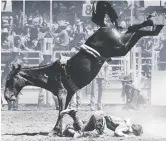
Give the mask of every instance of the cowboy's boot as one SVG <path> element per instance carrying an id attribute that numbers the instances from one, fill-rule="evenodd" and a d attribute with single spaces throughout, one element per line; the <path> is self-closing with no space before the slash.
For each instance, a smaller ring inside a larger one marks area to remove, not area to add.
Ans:
<path id="1" fill-rule="evenodd" d="M 62 111 L 61 110 L 60 116 L 62 117 L 66 114 L 70 115 L 72 118 L 75 118 L 77 110 L 74 108 L 70 109 L 66 109 Z"/>

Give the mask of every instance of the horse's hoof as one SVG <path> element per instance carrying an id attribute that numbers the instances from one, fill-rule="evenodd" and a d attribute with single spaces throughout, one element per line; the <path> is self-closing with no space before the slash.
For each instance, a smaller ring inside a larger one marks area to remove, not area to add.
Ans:
<path id="1" fill-rule="evenodd" d="M 156 34 L 157 36 L 159 34 L 164 26 L 165 25 L 156 25 L 154 29 L 154 31 Z"/>
<path id="2" fill-rule="evenodd" d="M 53 130 L 48 134 L 48 136 L 53 137 L 57 137 L 58 136 L 58 132 L 57 132 Z"/>
<path id="3" fill-rule="evenodd" d="M 54 137 L 60 136 L 61 138 L 62 134 L 60 130 L 61 129 L 56 128 L 58 129 L 54 129 L 47 135 Z"/>
<path id="4" fill-rule="evenodd" d="M 154 26 L 153 20 L 149 19 L 146 21 L 145 20 L 143 24 L 145 25 L 143 26 Z"/>

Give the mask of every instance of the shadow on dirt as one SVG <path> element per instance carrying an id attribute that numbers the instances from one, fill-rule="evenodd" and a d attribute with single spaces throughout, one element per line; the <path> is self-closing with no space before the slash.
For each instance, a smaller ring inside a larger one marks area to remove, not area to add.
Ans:
<path id="1" fill-rule="evenodd" d="M 12 134 L 2 134 L 5 135 L 9 135 L 18 136 L 22 135 L 33 136 L 37 135 L 48 136 L 49 133 L 47 132 L 40 132 L 38 133 L 20 133 L 14 134 L 16 133 Z"/>

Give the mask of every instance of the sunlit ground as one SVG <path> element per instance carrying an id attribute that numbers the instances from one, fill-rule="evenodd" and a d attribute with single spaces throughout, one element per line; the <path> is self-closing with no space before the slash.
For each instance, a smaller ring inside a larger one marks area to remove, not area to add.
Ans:
<path id="1" fill-rule="evenodd" d="M 44 108 L 40 111 L 36 111 L 37 107 L 28 107 L 24 108 L 23 107 L 24 111 L 6 111 L 6 106 L 1 109 L 3 110 L 1 114 L 1 137 L 2 141 L 31 141 L 46 140 L 50 141 L 55 140 L 74 140 L 71 138 L 50 137 L 46 134 L 51 131 L 54 126 L 56 122 L 57 116 L 57 111 L 52 109 Z M 102 140 L 119 141 L 123 140 L 128 141 L 165 141 L 166 139 L 166 107 L 152 107 L 148 109 L 142 109 L 138 111 L 124 111 L 121 106 L 105 106 L 103 110 L 109 114 L 112 114 L 118 116 L 122 118 L 126 118 L 127 117 L 132 118 L 132 123 L 137 123 L 142 125 L 144 130 L 144 133 L 142 137 L 128 138 L 121 138 L 113 137 L 113 133 L 112 135 L 108 135 L 98 136 L 96 132 L 92 132 L 90 136 L 83 138 L 77 139 L 81 141 L 84 140 L 98 140 L 98 141 Z M 93 113 L 89 111 L 89 107 L 87 106 L 83 106 L 82 108 L 79 112 L 80 117 L 84 120 L 87 120 L 90 115 Z M 63 120 L 64 123 L 70 123 L 73 121 L 70 117 L 66 115 Z M 34 111 L 30 111 L 30 109 L 32 110 Z"/>

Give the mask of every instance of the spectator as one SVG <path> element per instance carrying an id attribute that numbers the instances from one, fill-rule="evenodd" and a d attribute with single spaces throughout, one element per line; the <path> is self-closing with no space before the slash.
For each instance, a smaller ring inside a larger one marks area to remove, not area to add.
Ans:
<path id="1" fill-rule="evenodd" d="M 102 101 L 103 91 L 104 83 L 104 79 L 106 79 L 107 74 L 107 70 L 108 64 L 109 63 L 105 62 L 102 67 L 99 73 L 96 78 L 97 86 L 98 90 L 97 91 L 98 94 L 97 107 L 98 110 L 102 110 Z"/>
<path id="2" fill-rule="evenodd" d="M 2 32 L 2 34 L 1 41 L 2 39 L 1 43 L 2 49 L 7 50 L 8 50 L 12 48 L 13 48 L 14 44 L 13 46 L 14 42 L 13 44 L 13 40 L 12 36 L 9 36 L 9 33 L 7 28 L 4 28 Z"/>
<path id="3" fill-rule="evenodd" d="M 75 24 L 73 28 L 74 28 L 74 35 L 75 33 L 73 41 L 74 43 L 74 47 L 78 47 L 82 45 L 85 39 L 85 35 L 83 30 L 82 21 L 81 23 L 80 19 L 77 19 Z"/>
<path id="4" fill-rule="evenodd" d="M 14 37 L 14 46 L 13 51 L 22 51 L 20 50 L 32 51 L 32 50 L 26 47 L 25 46 L 22 42 L 21 39 L 22 38 L 18 35 Z"/>
<path id="5" fill-rule="evenodd" d="M 60 21 L 59 24 L 59 29 L 58 30 L 60 31 L 58 35 L 54 34 L 53 33 L 54 37 L 55 39 L 56 37 L 56 41 L 58 37 L 60 39 L 58 40 L 60 41 L 56 42 L 58 46 L 57 49 L 60 50 L 58 49 L 63 50 L 69 50 L 69 36 L 67 30 L 67 23 L 64 21 Z"/>
<path id="6" fill-rule="evenodd" d="M 23 45 L 21 41 L 21 37 L 18 35 L 17 34 L 14 38 L 14 51 L 18 51 L 26 49 L 25 48 L 25 46 Z"/>
<path id="7" fill-rule="evenodd" d="M 160 59 L 159 57 L 160 64 L 159 62 L 160 68 L 160 69 L 164 71 L 165 69 L 166 71 L 166 40 L 164 40 L 162 44 L 162 47 L 159 53 L 159 54 Z"/>
<path id="8" fill-rule="evenodd" d="M 30 33 L 31 35 L 30 30 L 30 26 L 27 24 L 26 23 L 24 30 L 24 36 L 23 43 L 26 47 L 31 48 L 32 44 L 31 46 L 30 37 Z"/>

